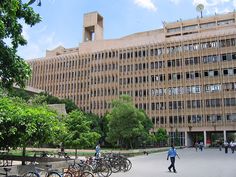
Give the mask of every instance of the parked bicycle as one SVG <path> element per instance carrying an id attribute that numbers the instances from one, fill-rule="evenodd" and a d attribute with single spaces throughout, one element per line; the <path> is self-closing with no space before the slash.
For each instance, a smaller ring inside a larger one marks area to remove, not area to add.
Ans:
<path id="1" fill-rule="evenodd" d="M 64 158 L 68 160 L 69 159 L 71 159 L 69 155 L 67 154 L 69 153 L 62 152 L 58 152 L 58 154 L 57 154 L 59 158 Z"/>
<path id="2" fill-rule="evenodd" d="M 111 167 L 113 173 L 116 173 L 120 171 L 124 171 L 125 172 L 130 170 L 132 166 L 132 164 L 130 160 L 124 156 L 118 153 L 119 154 L 115 153 L 109 153 L 104 155 L 104 158 L 106 161 Z"/>
<path id="3" fill-rule="evenodd" d="M 0 176 L 11 177 L 41 177 L 37 174 L 32 172 L 33 173 L 27 174 L 22 175 L 24 176 L 16 175 L 9 175 L 9 173 L 11 170 L 11 168 L 7 168 L 5 167 L 3 168 L 5 172 L 6 173 L 0 173 Z"/>
<path id="4" fill-rule="evenodd" d="M 86 163 L 92 167 L 92 171 L 93 173 L 98 175 L 100 177 L 109 177 L 112 173 L 111 166 L 102 158 L 95 158 L 91 157 L 87 159 L 86 162 Z"/>
<path id="5" fill-rule="evenodd" d="M 38 175 L 37 177 L 43 176 L 44 177 L 65 177 L 63 176 L 68 177 L 72 177 L 74 176 L 70 173 L 64 172 L 62 173 L 54 169 L 52 169 L 52 165 L 46 165 L 45 168 L 43 168 L 37 167 L 34 163 L 33 168 L 35 168 L 31 171 L 27 172 L 24 176 L 25 177 L 36 177 L 32 175 L 36 174 Z"/>
<path id="6" fill-rule="evenodd" d="M 69 164 L 68 162 L 68 166 L 65 170 L 64 168 L 64 172 L 70 173 L 74 176 L 72 177 L 94 177 L 94 174 L 91 172 L 92 168 L 92 167 L 85 163 L 80 163 L 83 161 L 81 161 L 78 163 L 75 162 L 75 159 L 72 164 Z"/>

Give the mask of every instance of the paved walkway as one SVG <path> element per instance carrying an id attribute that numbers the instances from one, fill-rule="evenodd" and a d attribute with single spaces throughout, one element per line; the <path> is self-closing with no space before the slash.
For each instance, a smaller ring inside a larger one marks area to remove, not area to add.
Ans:
<path id="1" fill-rule="evenodd" d="M 129 172 L 123 173 L 112 174 L 111 177 L 174 177 L 232 177 L 236 176 L 235 166 L 236 162 L 236 153 L 233 154 L 230 152 L 227 154 L 224 153 L 223 148 L 221 152 L 217 149 L 206 149 L 201 152 L 201 151 L 196 152 L 195 149 L 179 149 L 178 153 L 181 159 L 176 159 L 176 168 L 178 173 L 170 173 L 167 168 L 171 162 L 166 160 L 166 153 L 160 153 L 150 154 L 147 156 L 138 156 L 129 159 L 132 161 L 133 167 Z"/>

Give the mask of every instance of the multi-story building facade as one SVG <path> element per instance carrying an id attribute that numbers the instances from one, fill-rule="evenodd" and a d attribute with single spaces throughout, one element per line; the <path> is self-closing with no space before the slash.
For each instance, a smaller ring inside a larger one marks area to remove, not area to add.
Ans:
<path id="1" fill-rule="evenodd" d="M 204 137 L 204 143 L 208 144 L 212 139 L 211 134 L 220 135 L 225 140 L 233 135 L 236 130 L 236 18 L 235 12 L 207 17 L 169 23 L 164 23 L 162 29 L 137 33 L 117 39 L 103 40 L 103 17 L 96 12 L 84 14 L 83 41 L 78 47 L 66 49 L 61 46 L 51 51 L 46 51 L 46 57 L 28 61 L 33 71 L 33 75 L 27 84 L 33 87 L 45 90 L 58 97 L 71 99 L 81 108 L 85 111 L 94 113 L 101 116 L 111 109 L 111 101 L 118 98 L 122 94 L 127 94 L 131 96 L 136 107 L 145 110 L 153 122 L 155 127 L 153 131 L 161 127 L 165 128 L 172 139 L 178 133 L 182 145 L 191 145 L 200 136 Z"/>

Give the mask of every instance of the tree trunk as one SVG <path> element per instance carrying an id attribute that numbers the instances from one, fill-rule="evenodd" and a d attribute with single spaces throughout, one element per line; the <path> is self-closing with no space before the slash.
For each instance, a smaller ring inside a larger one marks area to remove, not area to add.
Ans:
<path id="1" fill-rule="evenodd" d="M 26 155 L 26 147 L 24 146 L 22 150 L 22 155 L 23 159 L 25 159 L 24 158 Z M 24 160 L 23 160 L 22 161 L 22 165 L 26 165 Z"/>
<path id="2" fill-rule="evenodd" d="M 131 141 L 130 139 L 130 148 L 133 149 L 132 139 Z"/>
<path id="3" fill-rule="evenodd" d="M 78 152 L 76 147 L 75 152 L 75 159 L 79 158 L 78 157 Z"/>

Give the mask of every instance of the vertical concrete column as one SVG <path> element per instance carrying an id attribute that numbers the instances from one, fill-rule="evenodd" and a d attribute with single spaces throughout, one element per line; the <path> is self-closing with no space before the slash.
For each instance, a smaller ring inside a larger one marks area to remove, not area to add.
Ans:
<path id="1" fill-rule="evenodd" d="M 224 142 L 227 141 L 226 132 L 226 130 L 223 131 Z"/>
<path id="2" fill-rule="evenodd" d="M 185 147 L 188 147 L 188 138 L 187 131 L 185 131 Z"/>
<path id="3" fill-rule="evenodd" d="M 207 133 L 208 132 L 204 131 L 204 146 L 206 146 L 207 142 Z"/>

